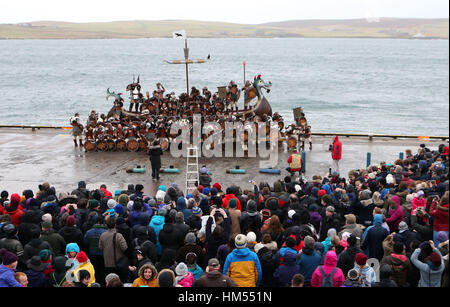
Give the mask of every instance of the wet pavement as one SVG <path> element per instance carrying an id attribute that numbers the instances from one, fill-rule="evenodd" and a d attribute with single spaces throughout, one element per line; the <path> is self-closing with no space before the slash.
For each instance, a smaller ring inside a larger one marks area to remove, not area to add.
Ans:
<path id="1" fill-rule="evenodd" d="M 109 190 L 126 189 L 128 184 L 143 184 L 147 193 L 153 195 L 161 184 L 167 185 L 176 182 L 181 189 L 185 188 L 186 172 L 186 158 L 173 158 L 168 150 L 162 157 L 163 168 L 175 167 L 180 170 L 180 174 L 162 174 L 159 182 L 152 181 L 149 158 L 145 152 L 86 152 L 82 149 L 75 147 L 69 131 L 49 129 L 39 130 L 0 128 L 0 190 L 21 194 L 23 190 L 30 189 L 36 192 L 39 184 L 46 182 L 55 187 L 57 192 L 70 192 L 77 187 L 78 180 L 86 181 L 88 189 L 98 188 L 102 184 L 106 184 Z M 371 141 L 363 137 L 340 137 L 343 144 L 343 158 L 340 163 L 340 173 L 347 177 L 350 170 L 366 167 L 367 153 L 371 152 L 371 164 L 377 164 L 383 161 L 391 163 L 398 159 L 401 152 L 411 148 L 414 154 L 423 142 L 432 150 L 436 150 L 440 144 L 448 144 L 448 141 L 436 140 L 425 141 L 417 139 L 407 139 L 375 138 Z M 243 189 L 251 188 L 250 180 L 273 182 L 288 175 L 286 161 L 291 153 L 280 147 L 276 168 L 281 169 L 281 175 L 259 173 L 260 165 L 264 163 L 264 159 L 254 158 L 199 158 L 199 167 L 205 164 L 212 173 L 213 182 L 220 182 L 224 188 L 232 184 L 240 185 Z M 314 175 L 325 175 L 332 164 L 331 157 L 328 148 L 334 137 L 313 136 L 313 151 L 310 151 L 306 143 L 306 177 L 310 178 Z M 148 170 L 145 174 L 127 173 L 126 169 L 131 169 L 139 165 L 144 167 Z M 237 166 L 246 170 L 246 174 L 227 174 L 227 170 Z"/>

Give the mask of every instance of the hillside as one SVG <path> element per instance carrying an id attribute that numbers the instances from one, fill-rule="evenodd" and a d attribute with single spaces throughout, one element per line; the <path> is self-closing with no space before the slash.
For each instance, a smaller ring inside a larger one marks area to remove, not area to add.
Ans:
<path id="1" fill-rule="evenodd" d="M 0 24 L 0 39 L 49 39 L 134 38 L 171 37 L 171 32 L 186 28 L 189 37 L 225 38 L 254 37 L 363 37 L 386 38 L 410 38 L 419 33 L 426 38 L 449 38 L 449 19 L 410 19 L 382 18 L 377 22 L 368 22 L 364 19 L 344 20 L 295 20 L 254 25 L 186 20 L 137 21 L 126 21 L 78 23 L 47 21 L 41 21 L 13 24 Z"/>

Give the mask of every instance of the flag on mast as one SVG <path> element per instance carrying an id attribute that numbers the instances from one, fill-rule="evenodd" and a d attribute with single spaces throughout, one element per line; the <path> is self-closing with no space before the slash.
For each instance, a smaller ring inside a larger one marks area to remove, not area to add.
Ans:
<path id="1" fill-rule="evenodd" d="M 181 30 L 179 31 L 173 32 L 173 38 L 176 39 L 184 39 L 188 38 L 186 36 L 186 32 L 185 30 Z"/>

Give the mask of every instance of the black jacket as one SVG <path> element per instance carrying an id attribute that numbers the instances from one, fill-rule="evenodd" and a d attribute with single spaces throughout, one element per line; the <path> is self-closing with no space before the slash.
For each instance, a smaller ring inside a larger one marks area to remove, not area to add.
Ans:
<path id="1" fill-rule="evenodd" d="M 172 249 L 176 252 L 184 243 L 184 237 L 182 233 L 177 229 L 173 223 L 168 223 L 164 224 L 163 228 L 159 233 L 159 241 L 161 245 L 163 251 L 166 249 Z"/>
<path id="2" fill-rule="evenodd" d="M 355 246 L 349 246 L 346 250 L 341 253 L 338 258 L 337 267 L 339 267 L 343 272 L 345 277 L 346 276 L 347 276 L 348 271 L 350 271 L 354 266 L 355 261 L 355 257 L 357 253 L 362 253 L 361 249 L 359 247 Z"/>
<path id="3" fill-rule="evenodd" d="M 161 168 L 161 155 L 164 155 L 160 146 L 151 146 L 148 154 L 150 157 L 152 168 L 159 169 Z"/>
<path id="4" fill-rule="evenodd" d="M 83 232 L 82 234 L 81 230 L 73 226 L 64 226 L 59 230 L 59 234 L 63 237 L 66 243 L 77 243 L 81 250 L 84 246 L 83 238 L 84 240 Z"/>

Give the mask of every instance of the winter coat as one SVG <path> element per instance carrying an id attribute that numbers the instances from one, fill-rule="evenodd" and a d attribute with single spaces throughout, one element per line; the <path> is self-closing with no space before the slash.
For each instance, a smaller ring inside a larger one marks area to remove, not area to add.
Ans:
<path id="1" fill-rule="evenodd" d="M 338 137 L 339 136 L 335 136 L 335 137 L 332 148 L 332 159 L 335 160 L 341 160 L 342 158 L 342 144 Z"/>
<path id="2" fill-rule="evenodd" d="M 316 269 L 320 264 L 322 259 L 322 256 L 318 254 L 315 250 L 305 247 L 297 254 L 296 258 L 297 258 L 296 262 L 299 266 L 300 270 L 300 273 L 304 276 L 305 280 L 305 283 L 310 283 L 313 274 Z"/>
<path id="3" fill-rule="evenodd" d="M 373 268 L 367 264 L 362 268 L 362 275 L 361 273 L 362 280 L 366 279 L 365 280 L 364 284 L 366 284 L 370 285 L 375 283 L 376 282 L 377 282 L 376 274 Z M 360 272 L 361 269 L 359 265 L 355 263 L 353 269 L 355 269 L 358 273 L 359 276 Z"/>
<path id="4" fill-rule="evenodd" d="M 216 258 L 217 251 L 220 245 L 225 244 L 227 243 L 229 239 L 230 227 L 230 218 L 228 217 L 223 220 L 222 225 L 224 232 L 222 233 L 224 233 L 223 237 L 219 239 L 215 239 L 213 235 L 212 234 L 212 223 L 214 219 L 215 218 L 211 217 L 207 220 L 206 229 L 206 250 L 205 261 L 207 261 L 212 258 Z"/>
<path id="5" fill-rule="evenodd" d="M 27 276 L 28 280 L 29 283 L 28 283 L 27 287 L 34 287 L 39 288 L 50 287 L 50 285 L 49 281 L 46 277 L 43 272 L 37 271 L 31 269 L 24 272 Z"/>
<path id="6" fill-rule="evenodd" d="M 272 250 L 267 247 L 263 247 L 257 251 L 257 255 L 259 259 L 262 273 L 261 280 L 259 287 L 274 287 L 275 285 L 273 275 L 278 265 L 273 259 L 276 252 L 276 250 Z"/>
<path id="7" fill-rule="evenodd" d="M 11 219 L 11 222 L 17 227 L 19 226 L 21 221 L 20 220 L 24 213 L 20 206 L 18 208 L 14 208 L 10 206 L 6 208 L 6 213 L 4 214 L 10 215 Z"/>
<path id="8" fill-rule="evenodd" d="M 94 267 L 89 260 L 87 262 L 79 264 L 73 271 L 74 276 L 77 282 L 80 282 L 79 277 L 79 271 L 82 270 L 87 270 L 90 274 L 90 280 L 88 286 L 89 286 L 96 281 L 95 278 L 95 269 Z"/>
<path id="9" fill-rule="evenodd" d="M 412 229 L 416 231 L 417 235 L 418 233 L 420 237 L 419 239 L 421 242 L 431 240 L 433 239 L 433 231 L 432 227 L 428 224 L 425 224 L 421 221 L 419 221 L 417 216 L 413 215 L 411 217 L 411 225 Z"/>
<path id="10" fill-rule="evenodd" d="M 100 237 L 103 233 L 107 231 L 107 230 L 106 226 L 99 224 L 95 224 L 91 229 L 86 232 L 83 243 L 84 243 L 85 251 L 86 252 L 88 256 L 99 256 L 103 255 L 103 253 L 99 248 L 99 241 Z"/>
<path id="11" fill-rule="evenodd" d="M 138 273 L 139 277 L 133 281 L 132 287 L 158 287 L 157 276 L 157 271 L 155 267 L 151 264 L 144 264 L 144 265 L 140 267 Z M 152 279 L 148 280 L 143 279 L 143 274 L 146 269 L 151 269 L 152 273 Z"/>
<path id="12" fill-rule="evenodd" d="M 65 254 L 66 243 L 63 237 L 58 233 L 57 233 L 53 230 L 46 230 L 48 231 L 43 231 L 41 235 L 41 240 L 46 241 L 50 244 L 52 250 L 54 255 L 57 256 L 64 256 Z"/>
<path id="13" fill-rule="evenodd" d="M 390 209 L 389 211 L 389 215 L 390 217 L 386 219 L 386 221 L 392 233 L 393 232 L 398 232 L 399 228 L 399 224 L 403 221 L 404 214 L 403 212 L 403 208 L 399 205 L 397 205 L 395 209 Z"/>
<path id="14" fill-rule="evenodd" d="M 186 255 L 191 252 L 196 254 L 197 258 L 197 262 L 201 267 L 205 267 L 203 250 L 201 249 L 203 248 L 196 244 L 187 244 L 177 249 L 176 262 L 178 263 L 182 262 L 186 262 Z"/>
<path id="15" fill-rule="evenodd" d="M 346 232 L 348 232 L 352 234 L 357 237 L 357 241 L 356 245 L 359 247 L 361 243 L 363 232 L 360 225 L 358 224 L 348 224 L 344 226 L 338 234 L 338 235 L 342 240 L 342 235 Z"/>
<path id="16" fill-rule="evenodd" d="M 219 271 L 209 271 L 211 272 L 206 272 L 197 280 L 195 282 L 193 286 L 196 287 L 213 287 L 217 288 L 232 287 L 237 287 L 237 284 L 230 278 L 226 275 L 223 274 Z"/>
<path id="17" fill-rule="evenodd" d="M 105 268 L 112 268 L 116 267 L 116 263 L 119 259 L 125 255 L 124 254 L 128 247 L 126 241 L 120 233 L 117 233 L 116 237 L 115 248 L 116 259 L 114 259 L 114 253 L 113 236 L 116 231 L 115 229 L 109 229 L 108 231 L 101 234 L 99 241 L 99 249 L 103 251 L 104 261 Z"/>
<path id="18" fill-rule="evenodd" d="M 162 250 L 161 245 L 159 241 L 159 233 L 162 229 L 165 222 L 165 218 L 164 216 L 156 215 L 157 216 L 153 216 L 149 224 L 155 231 L 157 240 L 156 241 L 156 246 L 157 254 L 160 255 L 161 255 Z"/>
<path id="19" fill-rule="evenodd" d="M 198 280 L 202 275 L 203 273 L 203 269 L 197 264 L 195 264 L 195 267 L 189 267 L 188 265 L 188 271 L 193 274 L 194 280 Z"/>
<path id="20" fill-rule="evenodd" d="M 230 218 L 231 222 L 230 238 L 236 235 L 241 233 L 240 222 L 242 212 L 236 208 L 229 208 L 228 210 L 228 214 Z"/>
<path id="21" fill-rule="evenodd" d="M 415 209 L 419 208 L 417 207 L 421 207 L 425 209 L 426 209 L 427 206 L 425 198 L 422 198 L 420 199 L 416 197 L 414 197 L 411 202 L 412 206 L 410 215 L 411 214 L 412 215 Z"/>
<path id="22" fill-rule="evenodd" d="M 182 246 L 184 241 L 184 237 L 182 233 L 176 228 L 175 227 L 173 223 L 165 223 L 161 231 L 159 233 L 159 242 L 163 252 L 167 247 L 176 251 L 178 250 L 180 246 Z"/>
<path id="23" fill-rule="evenodd" d="M 434 219 L 433 230 L 438 232 L 441 231 L 449 231 L 449 205 L 448 203 L 442 206 L 433 202 L 430 209 L 430 215 L 434 217 Z"/>
<path id="24" fill-rule="evenodd" d="M 80 229 L 77 228 L 73 226 L 64 226 L 59 230 L 59 234 L 64 238 L 65 242 L 70 243 L 77 243 L 82 250 L 84 246 L 83 241 L 84 239 L 83 234 Z"/>
<path id="25" fill-rule="evenodd" d="M 52 252 L 52 249 L 49 243 L 40 239 L 32 239 L 29 243 L 24 246 L 24 254 L 23 259 L 25 263 L 29 258 L 30 260 L 32 256 L 37 256 L 41 250 L 48 249 Z"/>
<path id="26" fill-rule="evenodd" d="M 333 213 L 333 215 L 329 217 L 329 216 L 324 215 L 323 217 L 321 226 L 320 231 L 319 241 L 324 241 L 327 237 L 328 230 L 332 228 L 336 229 L 336 231 L 340 231 L 340 225 L 341 225 L 340 221 L 335 213 Z"/>
<path id="27" fill-rule="evenodd" d="M 367 227 L 368 226 L 372 224 L 373 215 L 373 211 L 375 207 L 375 205 L 373 201 L 373 199 L 369 199 L 365 200 L 358 200 L 356 201 L 356 205 L 353 207 L 352 212 L 357 218 L 357 223 L 361 224 Z"/>
<path id="28" fill-rule="evenodd" d="M 356 245 L 354 246 L 350 246 L 344 251 L 339 255 L 338 259 L 337 266 L 342 269 L 344 276 L 347 276 L 348 271 L 350 271 L 354 266 L 355 261 L 355 257 L 357 253 L 362 253 L 361 249 L 357 246 Z"/>
<path id="29" fill-rule="evenodd" d="M 391 279 L 394 280 L 399 287 L 405 287 L 409 285 L 407 281 L 408 279 L 408 275 L 411 274 L 412 266 L 410 260 L 404 255 L 400 255 L 392 253 L 391 255 L 383 257 L 383 258 L 380 264 L 387 264 L 391 266 L 392 272 Z"/>
<path id="30" fill-rule="evenodd" d="M 243 248 L 241 249 L 234 249 L 227 257 L 224 266 L 223 270 L 223 274 L 225 274 L 234 280 L 239 287 L 255 287 L 259 286 L 261 279 L 262 275 L 262 271 L 260 262 L 258 256 L 247 248 Z"/>
<path id="31" fill-rule="evenodd" d="M 14 276 L 15 272 L 13 269 L 8 268 L 2 264 L 0 264 L 0 287 L 22 287 L 22 285 L 18 282 L 17 281 Z"/>
<path id="32" fill-rule="evenodd" d="M 53 287 L 61 287 L 66 278 L 66 273 L 68 268 L 66 266 L 66 258 L 63 256 L 59 256 L 57 257 L 56 258 L 55 256 L 53 270 L 54 268 L 55 272 L 51 273 L 48 278 L 50 283 Z"/>
<path id="33" fill-rule="evenodd" d="M 374 216 L 374 226 L 368 230 L 362 245 L 360 249 L 365 250 L 367 247 L 369 251 L 369 258 L 377 258 L 380 262 L 384 255 L 383 245 L 382 244 L 384 240 L 390 233 L 382 226 L 382 216 L 378 214 Z"/>
<path id="34" fill-rule="evenodd" d="M 180 277 L 176 277 L 177 283 L 177 285 L 179 285 L 183 287 L 192 287 L 192 286 L 194 282 L 194 277 L 192 273 L 188 272 L 187 275 L 181 278 Z"/>
<path id="35" fill-rule="evenodd" d="M 151 146 L 148 153 L 152 168 L 156 169 L 160 169 L 161 167 L 161 155 L 163 155 L 163 152 L 160 146 Z"/>
<path id="36" fill-rule="evenodd" d="M 292 279 L 295 274 L 300 274 L 301 270 L 300 271 L 300 266 L 296 262 L 296 254 L 295 254 L 289 252 L 284 255 L 284 265 L 277 268 L 273 275 L 275 283 L 278 287 L 290 287 Z"/>
<path id="37" fill-rule="evenodd" d="M 432 269 L 429 264 L 421 262 L 418 258 L 420 253 L 421 253 L 421 249 L 417 248 L 411 256 L 411 261 L 420 271 L 421 278 L 419 282 L 418 287 L 441 287 L 441 277 L 443 273 L 445 267 L 443 257 L 437 249 L 436 252 L 441 256 L 441 264 L 438 268 Z"/>
<path id="38" fill-rule="evenodd" d="M 191 215 L 192 215 L 192 211 L 188 209 L 187 208 L 186 203 L 186 199 L 183 197 L 179 197 L 177 201 L 177 210 L 178 212 L 182 212 L 184 216 L 184 220 L 188 220 Z"/>
<path id="39" fill-rule="evenodd" d="M 311 281 L 311 287 L 321 287 L 322 282 L 323 278 L 322 274 L 320 271 L 320 267 L 322 267 L 326 275 L 330 275 L 336 266 L 337 262 L 337 254 L 333 251 L 329 251 L 325 257 L 324 265 L 317 267 L 312 276 Z M 345 280 L 342 270 L 338 268 L 335 273 L 333 277 L 333 283 L 334 287 L 341 287 Z"/>

